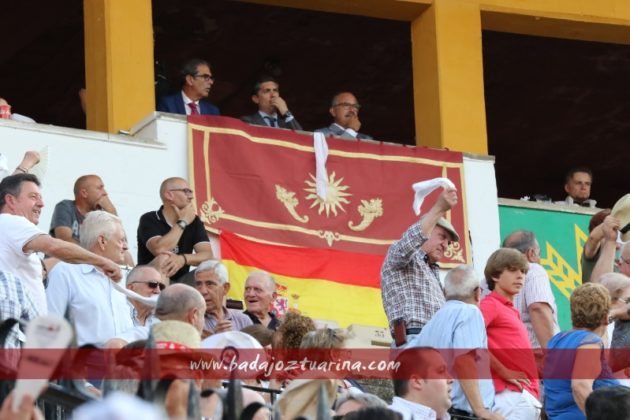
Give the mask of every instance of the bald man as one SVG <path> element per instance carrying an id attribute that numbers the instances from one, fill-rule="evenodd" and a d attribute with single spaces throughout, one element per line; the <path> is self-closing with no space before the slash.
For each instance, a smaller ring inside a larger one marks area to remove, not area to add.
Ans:
<path id="1" fill-rule="evenodd" d="M 332 135 L 351 140 L 355 139 L 362 140 L 371 140 L 372 137 L 363 133 L 358 133 L 362 123 L 359 119 L 359 111 L 361 107 L 356 97 L 351 92 L 340 92 L 335 95 L 332 100 L 329 112 L 333 119 L 332 125 L 315 130 L 322 133 L 326 136 Z"/>
<path id="2" fill-rule="evenodd" d="M 111 202 L 103 182 L 99 176 L 95 175 L 85 175 L 80 177 L 75 181 L 74 188 L 74 200 L 63 200 L 56 204 L 52 218 L 49 234 L 53 237 L 78 244 L 80 240 L 79 228 L 88 212 L 95 210 L 103 210 L 117 216 L 117 211 Z"/>
<path id="3" fill-rule="evenodd" d="M 213 258 L 211 246 L 203 224 L 197 215 L 192 202 L 193 198 L 193 193 L 186 180 L 178 177 L 172 177 L 163 181 L 160 187 L 160 197 L 163 204 L 157 211 L 148 212 L 141 216 L 137 232 L 138 244 L 138 264 L 147 264 L 156 257 L 162 254 L 168 256 L 163 260 L 161 269 L 165 272 L 172 282 L 176 282 L 190 270 L 190 266 L 196 266 L 202 262 Z"/>
<path id="4" fill-rule="evenodd" d="M 56 205 L 52 216 L 49 234 L 53 237 L 69 242 L 80 244 L 80 227 L 88 213 L 95 210 L 102 210 L 117 216 L 117 211 L 110 199 L 101 178 L 96 175 L 90 174 L 79 177 L 75 182 L 73 189 L 75 200 L 63 200 Z M 134 266 L 135 264 L 130 253 L 126 251 L 123 263 L 128 266 Z"/>

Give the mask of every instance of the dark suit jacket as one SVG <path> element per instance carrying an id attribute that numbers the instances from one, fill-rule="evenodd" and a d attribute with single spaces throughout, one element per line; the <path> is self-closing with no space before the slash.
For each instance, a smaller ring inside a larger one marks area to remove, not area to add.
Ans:
<path id="1" fill-rule="evenodd" d="M 326 127 L 315 130 L 315 132 L 323 133 L 326 136 L 334 135 L 343 138 L 350 139 L 354 139 L 356 138 L 352 136 L 336 124 L 332 123 L 329 127 Z M 371 136 L 361 133 L 357 133 L 356 139 L 369 140 L 374 140 Z"/>
<path id="2" fill-rule="evenodd" d="M 174 94 L 161 97 L 158 102 L 157 111 L 186 115 L 185 105 L 183 99 L 181 91 Z M 220 115 L 219 108 L 209 102 L 201 100 L 199 101 L 200 109 L 199 111 L 201 115 Z"/>
<path id="3" fill-rule="evenodd" d="M 269 127 L 266 122 L 260 114 L 261 113 L 256 112 L 255 114 L 239 117 L 244 122 L 254 125 Z M 280 128 L 283 128 L 297 130 L 303 130 L 301 126 L 295 117 L 287 123 L 282 117 L 279 117 L 277 121 Z"/>

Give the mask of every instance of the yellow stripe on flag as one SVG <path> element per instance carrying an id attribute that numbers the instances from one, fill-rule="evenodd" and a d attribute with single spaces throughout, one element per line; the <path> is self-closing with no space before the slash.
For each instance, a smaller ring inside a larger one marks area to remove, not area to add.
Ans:
<path id="1" fill-rule="evenodd" d="M 381 293 L 380 289 L 344 284 L 322 279 L 303 279 L 271 273 L 279 287 L 278 299 L 288 299 L 288 309 L 298 309 L 302 314 L 315 319 L 326 320 L 335 320 L 343 329 L 351 324 L 357 324 L 381 327 L 388 327 L 388 322 L 382 306 Z M 235 299 L 242 300 L 244 291 L 244 282 L 250 272 L 260 270 L 256 267 L 242 266 L 231 260 L 222 260 L 228 269 L 231 286 L 228 296 Z"/>

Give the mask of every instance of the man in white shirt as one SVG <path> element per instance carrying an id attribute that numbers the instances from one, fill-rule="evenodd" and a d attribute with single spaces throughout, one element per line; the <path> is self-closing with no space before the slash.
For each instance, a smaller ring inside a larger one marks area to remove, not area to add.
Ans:
<path id="1" fill-rule="evenodd" d="M 404 350 L 396 359 L 401 365 L 397 372 L 398 378 L 393 380 L 395 396 L 389 408 L 402 414 L 404 420 L 446 420 L 451 419 L 447 411 L 452 405 L 450 394 L 453 381 L 448 372 L 446 363 L 438 351 L 432 348 L 425 347 Z"/>
<path id="2" fill-rule="evenodd" d="M 140 265 L 133 268 L 126 277 L 126 285 L 127 289 L 131 290 L 144 297 L 150 298 L 161 293 L 166 287 L 163 276 L 153 267 L 146 265 Z M 134 299 L 128 298 L 128 303 L 132 316 L 132 320 L 135 326 L 147 326 L 149 327 L 155 323 L 159 322 L 155 316 L 153 307 Z"/>
<path id="3" fill-rule="evenodd" d="M 87 264 L 76 265 L 59 262 L 49 273 L 49 286 L 47 290 L 49 312 L 68 317 L 74 323 L 78 345 L 91 344 L 102 346 L 107 340 L 133 327 L 133 323 L 125 295 L 116 289 L 112 283 L 99 267 Z M 82 246 L 96 254 L 120 264 L 124 261 L 127 245 L 126 236 L 119 218 L 105 211 L 98 210 L 88 213 L 81 227 L 80 242 Z"/>
<path id="4" fill-rule="evenodd" d="M 40 183 L 36 176 L 31 174 L 22 173 L 5 177 L 0 184 L 0 253 L 0 270 L 9 272 L 25 283 L 40 314 L 47 314 L 46 296 L 42 276 L 42 265 L 35 252 L 42 252 L 66 262 L 91 264 L 97 267 L 108 277 L 117 282 L 121 277 L 120 269 L 117 264 L 106 258 L 88 251 L 77 245 L 53 238 L 36 227 L 38 223 L 44 203 L 39 187 Z"/>

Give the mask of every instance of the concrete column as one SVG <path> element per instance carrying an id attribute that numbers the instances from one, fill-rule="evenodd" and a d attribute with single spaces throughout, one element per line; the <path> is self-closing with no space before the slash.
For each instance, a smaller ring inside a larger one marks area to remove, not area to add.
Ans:
<path id="1" fill-rule="evenodd" d="M 484 93 L 481 20 L 478 2 L 473 0 L 435 0 L 432 5 L 411 23 L 414 95 L 416 134 L 416 144 L 426 146 L 483 154 L 487 154 L 487 138 Z"/>
<path id="2" fill-rule="evenodd" d="M 154 84 L 152 11 L 150 0 L 84 0 L 85 59 L 87 96 L 86 107 L 88 129 L 115 133 L 121 130 L 127 130 L 145 116 L 155 109 Z"/>

